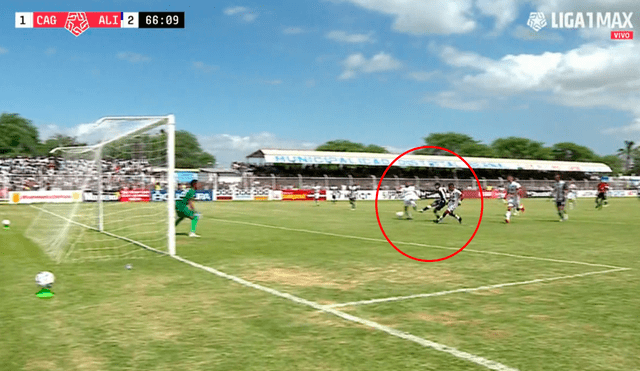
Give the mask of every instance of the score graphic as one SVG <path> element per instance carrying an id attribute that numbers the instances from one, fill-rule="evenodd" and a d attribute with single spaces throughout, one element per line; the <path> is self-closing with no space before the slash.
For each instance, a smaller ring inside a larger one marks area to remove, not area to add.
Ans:
<path id="1" fill-rule="evenodd" d="M 15 12 L 15 28 L 64 28 L 77 37 L 90 28 L 184 28 L 185 16 L 185 12 Z"/>

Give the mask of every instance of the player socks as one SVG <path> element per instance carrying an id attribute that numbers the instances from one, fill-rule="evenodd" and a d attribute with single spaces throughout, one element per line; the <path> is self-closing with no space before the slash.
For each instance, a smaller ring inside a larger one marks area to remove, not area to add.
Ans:
<path id="1" fill-rule="evenodd" d="M 180 217 L 176 220 L 175 225 L 177 226 L 184 218 L 185 217 Z"/>
<path id="2" fill-rule="evenodd" d="M 198 221 L 198 217 L 196 215 L 196 218 L 195 216 L 193 220 L 192 218 L 191 225 L 191 232 L 195 233 L 196 229 L 196 226 Z"/>

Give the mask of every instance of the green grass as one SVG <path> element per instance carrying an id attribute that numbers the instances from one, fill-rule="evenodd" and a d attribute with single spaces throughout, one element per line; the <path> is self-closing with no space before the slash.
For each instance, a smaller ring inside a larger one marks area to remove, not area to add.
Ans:
<path id="1" fill-rule="evenodd" d="M 205 217 L 197 226 L 201 239 L 187 238 L 188 222 L 178 226 L 177 250 L 182 257 L 262 285 L 322 304 L 334 304 L 370 299 L 419 294 L 602 271 L 610 268 L 482 253 L 493 252 L 624 267 L 630 270 L 470 292 L 338 308 L 344 312 L 522 370 L 640 370 L 639 279 L 640 202 L 635 199 L 612 199 L 609 207 L 596 212 L 592 200 L 581 200 L 567 222 L 559 223 L 551 201 L 525 200 L 527 211 L 508 225 L 503 224 L 504 204 L 494 200 L 486 200 L 481 228 L 467 249 L 449 260 L 435 263 L 416 262 L 399 254 L 385 241 L 378 227 L 373 202 L 360 202 L 356 211 L 350 211 L 347 203 L 267 202 L 224 202 L 196 204 Z M 481 366 L 252 288 L 246 287 L 152 252 L 135 253 L 136 258 L 54 264 L 24 233 L 38 211 L 28 206 L 0 205 L 0 219 L 11 219 L 12 229 L 0 232 L 0 370 L 452 370 L 487 370 Z M 449 255 L 468 240 L 476 226 L 481 204 L 476 200 L 467 200 L 458 211 L 465 221 L 460 226 L 452 217 L 439 225 L 431 223 L 432 214 L 414 213 L 413 221 L 397 220 L 395 212 L 401 210 L 401 201 L 380 202 L 380 218 L 388 235 L 404 252 L 419 258 L 434 259 Z M 53 299 L 37 299 L 33 277 L 42 269 L 56 273 Z M 120 234 L 131 235 L 142 229 L 133 223 Z M 131 215 L 139 215 L 140 204 L 130 204 Z M 123 267 L 132 262 L 132 271 Z"/>

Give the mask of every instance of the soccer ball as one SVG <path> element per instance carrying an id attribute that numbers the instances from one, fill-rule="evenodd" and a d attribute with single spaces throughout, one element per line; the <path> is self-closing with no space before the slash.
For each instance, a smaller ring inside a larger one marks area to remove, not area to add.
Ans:
<path id="1" fill-rule="evenodd" d="M 2 221 L 2 223 L 5 228 L 10 226 L 10 221 L 5 219 L 5 220 Z"/>
<path id="2" fill-rule="evenodd" d="M 38 273 L 35 278 L 36 284 L 42 287 L 49 287 L 54 283 L 55 279 L 55 277 L 53 273 L 47 271 L 43 271 Z"/>
<path id="3" fill-rule="evenodd" d="M 396 215 L 400 220 L 403 216 L 405 214 L 402 212 L 397 212 Z"/>

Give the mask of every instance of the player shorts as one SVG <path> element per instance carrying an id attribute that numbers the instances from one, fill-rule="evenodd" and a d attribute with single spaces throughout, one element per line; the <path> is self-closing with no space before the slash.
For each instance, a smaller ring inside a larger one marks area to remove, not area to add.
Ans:
<path id="1" fill-rule="evenodd" d="M 439 210 L 443 208 L 446 204 L 445 200 L 439 199 L 435 201 L 431 204 L 431 207 L 435 209 L 435 210 Z"/>
<path id="2" fill-rule="evenodd" d="M 577 196 L 576 193 L 575 193 L 572 192 L 568 194 L 568 200 L 576 200 Z"/>
<path id="3" fill-rule="evenodd" d="M 456 210 L 459 205 L 456 203 L 452 203 L 448 205 L 447 210 L 451 213 L 452 213 Z"/>
<path id="4" fill-rule="evenodd" d="M 179 218 L 186 218 L 193 219 L 195 214 L 195 212 L 187 207 L 182 207 L 180 208 L 176 208 L 176 213 Z"/>
<path id="5" fill-rule="evenodd" d="M 415 207 L 417 206 L 414 200 L 412 200 L 406 199 L 408 200 L 404 200 L 404 205 L 407 206 Z"/>
<path id="6" fill-rule="evenodd" d="M 597 199 L 604 199 L 602 200 L 606 199 L 606 193 L 604 192 L 599 192 L 597 195 Z"/>
<path id="7" fill-rule="evenodd" d="M 320 195 L 319 194 L 315 194 L 314 197 L 317 201 L 320 197 Z"/>
<path id="8" fill-rule="evenodd" d="M 556 200 L 556 206 L 559 207 L 564 207 L 565 205 L 565 200 Z"/>
<path id="9" fill-rule="evenodd" d="M 510 197 L 508 200 L 508 207 L 511 208 L 519 208 L 520 204 L 519 199 L 515 197 Z"/>

